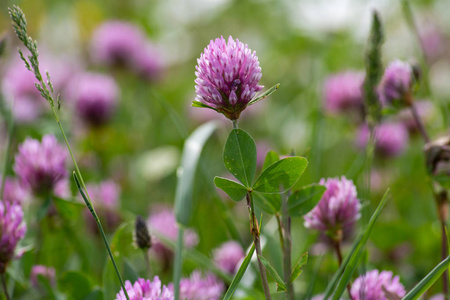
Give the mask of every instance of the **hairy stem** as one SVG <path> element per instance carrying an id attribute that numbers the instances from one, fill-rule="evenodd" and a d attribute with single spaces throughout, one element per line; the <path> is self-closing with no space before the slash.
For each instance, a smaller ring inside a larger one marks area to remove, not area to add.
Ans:
<path id="1" fill-rule="evenodd" d="M 267 277 L 264 265 L 262 263 L 259 257 L 262 256 L 262 252 L 260 242 L 260 232 L 255 215 L 252 193 L 249 191 L 246 196 L 247 204 L 249 210 L 250 218 L 251 231 L 254 241 L 254 243 L 257 255 L 258 264 L 260 271 L 264 292 L 266 300 L 270 300 L 271 298 Z"/>
<path id="2" fill-rule="evenodd" d="M 152 273 L 152 269 L 150 264 L 149 253 L 148 249 L 143 249 L 144 261 L 145 259 L 146 266 L 148 277 L 151 277 Z"/>
<path id="3" fill-rule="evenodd" d="M 3 272 L 1 275 L 2 284 L 4 291 L 6 299 L 6 300 L 10 300 L 10 299 L 7 289 L 5 275 Z"/>

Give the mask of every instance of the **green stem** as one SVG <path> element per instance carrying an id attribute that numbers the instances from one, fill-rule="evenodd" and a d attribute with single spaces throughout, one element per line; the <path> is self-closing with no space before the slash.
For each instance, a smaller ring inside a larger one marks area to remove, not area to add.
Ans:
<path id="1" fill-rule="evenodd" d="M 5 186 L 6 176 L 8 168 L 8 164 L 10 155 L 12 140 L 13 133 L 14 129 L 14 123 L 12 115 L 10 115 L 10 119 L 7 125 L 8 125 L 8 136 L 4 157 L 4 163 L 2 173 L 0 191 L 0 199 L 3 199 L 3 195 Z"/>
<path id="2" fill-rule="evenodd" d="M 291 218 L 287 212 L 287 204 L 288 194 L 283 202 L 283 217 L 284 239 L 283 257 L 284 265 L 284 280 L 287 288 L 286 293 L 286 299 L 294 300 L 294 291 L 293 286 L 290 280 L 291 272 L 292 274 L 291 261 L 292 240 L 291 237 Z"/>
<path id="3" fill-rule="evenodd" d="M 249 191 L 246 196 L 247 201 L 247 205 L 249 209 L 250 214 L 251 230 L 252 235 L 254 239 L 254 243 L 257 254 L 258 266 L 259 266 L 264 292 L 266 300 L 271 300 L 270 289 L 269 289 L 267 277 L 264 265 L 262 263 L 259 257 L 262 256 L 262 252 L 260 242 L 260 231 L 258 227 L 257 220 L 256 220 L 252 193 Z"/>
<path id="4" fill-rule="evenodd" d="M 180 287 L 182 263 L 182 258 L 183 240 L 184 232 L 183 228 L 179 227 L 178 231 L 177 246 L 176 244 L 174 263 L 174 284 L 175 300 L 179 300 L 180 294 Z"/>
<path id="5" fill-rule="evenodd" d="M 144 260 L 145 260 L 148 276 L 150 278 L 153 272 L 152 273 L 152 269 L 150 263 L 149 254 L 149 250 L 147 249 L 143 249 Z"/>
<path id="6" fill-rule="evenodd" d="M 236 120 L 232 120 L 233 128 L 234 129 L 238 129 L 237 118 Z"/>
<path id="7" fill-rule="evenodd" d="M 127 300 L 131 300 L 130 299 L 124 285 L 124 283 L 121 276 L 117 266 L 110 247 L 106 236 L 98 216 L 94 209 L 94 208 L 91 203 L 90 200 L 83 190 L 78 179 L 78 175 L 77 175 L 74 170 L 73 175 L 76 183 L 80 193 L 85 202 L 94 218 L 100 231 L 102 237 L 104 241 L 108 253 L 110 257 L 119 280 L 123 291 L 127 299 Z M 67 140 L 66 138 L 67 146 L 68 144 Z M 59 121 L 58 119 L 58 123 L 60 124 Z M 60 127 L 62 129 L 61 124 Z"/>
<path id="8" fill-rule="evenodd" d="M 10 300 L 9 294 L 8 293 L 6 284 L 5 275 L 6 274 L 2 273 L 1 276 L 2 283 L 5 295 L 7 300 Z"/>

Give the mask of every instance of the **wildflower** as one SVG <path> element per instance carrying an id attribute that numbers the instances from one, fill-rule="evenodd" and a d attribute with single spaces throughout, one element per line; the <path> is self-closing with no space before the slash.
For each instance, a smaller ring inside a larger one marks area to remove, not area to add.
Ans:
<path id="1" fill-rule="evenodd" d="M 48 280 L 51 286 L 56 286 L 56 277 L 55 270 L 53 267 L 49 267 L 42 265 L 36 265 L 32 267 L 32 268 L 30 276 L 30 280 L 32 284 L 35 287 L 39 287 L 38 276 L 42 276 Z"/>
<path id="2" fill-rule="evenodd" d="M 401 298 L 406 294 L 406 292 L 402 284 L 401 284 L 398 276 L 393 276 L 393 273 L 389 271 L 384 271 L 372 270 L 357 278 L 354 282 L 351 289 L 351 295 L 353 300 L 384 300 L 391 299 L 390 297 L 386 297 L 386 293 L 393 294 Z"/>
<path id="3" fill-rule="evenodd" d="M 255 96 L 263 87 L 258 83 L 262 75 L 258 59 L 255 52 L 252 53 L 249 48 L 237 39 L 235 40 L 230 36 L 227 43 L 223 37 L 211 41 L 197 61 L 196 72 L 196 101 L 223 114 L 232 121 L 238 119 L 241 113 Z"/>
<path id="4" fill-rule="evenodd" d="M 343 239 L 343 234 L 350 231 L 355 223 L 360 217 L 360 212 L 361 204 L 357 197 L 357 193 L 356 188 L 352 181 L 345 178 L 345 175 L 340 178 L 335 178 L 321 179 L 319 184 L 324 185 L 327 189 L 316 207 L 305 216 L 304 224 L 306 228 L 314 229 L 325 233 L 333 239 L 339 241 Z"/>
<path id="5" fill-rule="evenodd" d="M 56 137 L 52 135 L 45 135 L 40 142 L 34 139 L 28 138 L 19 146 L 19 150 L 15 157 L 14 171 L 26 187 L 30 188 L 32 192 L 38 195 L 49 193 L 54 189 L 59 180 L 64 180 L 67 176 L 66 167 L 65 163 L 66 157 L 66 153 L 65 148 L 58 143 Z"/>
<path id="6" fill-rule="evenodd" d="M 3 195 L 0 195 L 0 198 L 7 202 L 11 203 L 22 204 L 28 197 L 29 196 L 27 191 L 17 179 L 13 178 L 8 178 L 8 177 L 5 179 Z M 0 178 L 0 183 L 1 181 L 1 176 Z"/>
<path id="7" fill-rule="evenodd" d="M 12 59 L 12 61 L 6 70 L 2 85 L 2 93 L 6 103 L 12 108 L 12 114 L 17 122 L 24 123 L 32 122 L 48 110 L 48 106 L 38 90 L 36 88 L 35 83 L 37 83 L 34 73 L 27 70 L 22 60 L 18 59 Z M 50 73 L 55 95 L 59 93 L 63 92 L 69 80 L 77 69 L 74 62 L 64 58 L 52 56 L 45 54 L 39 56 L 44 58 L 40 60 L 40 71 L 46 81 L 46 69 Z"/>
<path id="8" fill-rule="evenodd" d="M 14 252 L 16 247 L 18 243 L 25 235 L 26 229 L 26 225 L 23 219 L 23 211 L 20 205 L 12 203 L 5 202 L 0 199 L 0 229 L 1 227 L 0 236 L 0 274 L 5 272 L 8 264 L 15 256 Z"/>
<path id="9" fill-rule="evenodd" d="M 110 180 L 102 182 L 98 184 L 92 184 L 92 183 L 85 185 L 91 200 L 96 208 L 97 213 L 108 231 L 111 231 L 119 225 L 121 218 L 118 212 L 119 204 L 120 192 L 120 188 L 117 184 Z M 93 233 L 97 233 L 98 231 L 97 223 L 95 221 L 89 211 L 85 210 L 84 212 L 86 220 L 88 220 L 88 224 Z"/>
<path id="10" fill-rule="evenodd" d="M 391 63 L 386 69 L 379 86 L 379 93 L 380 99 L 383 105 L 405 106 L 405 105 L 409 106 L 411 103 L 410 95 L 413 82 L 413 71 L 412 67 L 408 64 L 404 62 L 398 60 Z"/>
<path id="11" fill-rule="evenodd" d="M 112 77 L 105 75 L 93 73 L 85 73 L 77 77 L 72 87 L 72 96 L 76 106 L 76 110 L 81 119 L 90 125 L 95 126 L 99 126 L 108 122 L 111 118 L 115 110 L 117 102 L 119 90 L 114 79 Z"/>
<path id="12" fill-rule="evenodd" d="M 172 288 L 161 284 L 161 282 L 158 276 L 155 276 L 152 281 L 139 278 L 133 285 L 128 279 L 125 283 L 125 288 L 130 300 L 148 300 L 146 299 L 155 300 L 174 300 L 174 294 Z M 125 300 L 127 299 L 122 289 L 116 296 L 116 300 Z"/>
<path id="13" fill-rule="evenodd" d="M 364 79 L 364 75 L 362 72 L 348 71 L 347 72 L 339 73 L 329 77 L 326 81 L 324 87 L 324 91 L 325 109 L 330 112 L 335 113 L 339 112 L 354 111 L 363 113 L 363 95 L 362 88 Z"/>
<path id="14" fill-rule="evenodd" d="M 181 279 L 180 284 L 180 299 L 193 300 L 216 300 L 220 299 L 225 289 L 224 283 L 220 281 L 213 275 L 208 273 L 203 278 L 200 271 L 194 271 L 189 278 L 185 278 Z"/>
<path id="15" fill-rule="evenodd" d="M 404 152 L 407 146 L 409 140 L 409 136 L 408 132 L 406 128 L 403 124 L 399 123 L 391 122 L 386 122 L 377 126 L 374 133 L 375 137 L 375 149 L 378 154 L 389 157 L 393 156 L 397 156 Z M 358 134 L 356 143 L 359 148 L 364 149 L 368 143 L 370 134 L 369 129 L 366 124 L 360 128 Z"/>
<path id="16" fill-rule="evenodd" d="M 12 114 L 17 121 L 21 123 L 26 123 L 34 121 L 38 117 L 45 111 L 46 105 L 45 100 L 41 97 L 40 92 L 36 89 L 35 84 L 36 80 L 33 73 L 27 70 L 23 62 L 17 59 L 15 59 L 7 69 L 2 84 L 2 93 L 7 104 L 8 103 L 12 110 Z"/>
<path id="17" fill-rule="evenodd" d="M 148 224 L 151 230 L 158 232 L 163 235 L 167 238 L 173 241 L 176 241 L 178 232 L 178 227 L 173 210 L 165 209 L 161 211 L 151 215 L 148 220 Z M 188 229 L 184 231 L 184 243 L 187 248 L 191 248 L 195 247 L 198 243 L 198 236 L 196 232 L 192 230 Z M 168 250 L 156 238 L 152 249 L 158 252 L 164 252 Z"/>
<path id="18" fill-rule="evenodd" d="M 113 20 L 104 23 L 95 29 L 92 37 L 91 46 L 91 54 L 93 61 L 101 64 L 113 66 L 112 65 L 130 64 L 134 58 L 142 49 L 145 39 L 143 32 L 136 26 L 130 23 L 117 20 Z"/>
<path id="19" fill-rule="evenodd" d="M 239 262 L 246 256 L 242 247 L 238 242 L 234 241 L 229 241 L 224 243 L 218 248 L 213 251 L 214 261 L 217 267 L 223 271 L 231 274 L 235 274 L 237 270 Z"/>
<path id="20" fill-rule="evenodd" d="M 144 33 L 141 29 L 130 23 L 117 20 L 113 20 L 101 24 L 95 31 L 92 38 L 91 55 L 94 62 L 104 65 L 113 66 L 124 66 L 149 79 L 157 79 L 162 71 L 161 56 L 155 48 L 146 37 Z"/>
<path id="21" fill-rule="evenodd" d="M 152 245 L 151 237 L 150 236 L 147 226 L 146 222 L 144 220 L 141 216 L 137 216 L 135 224 L 134 238 L 137 245 L 140 249 L 148 250 Z"/>

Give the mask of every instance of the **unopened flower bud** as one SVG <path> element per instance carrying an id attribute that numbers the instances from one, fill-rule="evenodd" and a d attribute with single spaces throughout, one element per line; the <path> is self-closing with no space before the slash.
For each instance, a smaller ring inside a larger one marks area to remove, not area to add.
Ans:
<path id="1" fill-rule="evenodd" d="M 446 136 L 433 141 L 428 143 L 424 146 L 424 150 L 426 155 L 426 160 L 427 168 L 430 174 L 434 176 L 443 175 L 450 176 L 450 136 Z"/>
<path id="2" fill-rule="evenodd" d="M 136 245 L 141 249 L 147 250 L 147 249 L 151 248 L 152 244 L 151 238 L 148 230 L 146 222 L 141 216 L 137 216 L 135 224 L 135 233 L 134 233 Z"/>

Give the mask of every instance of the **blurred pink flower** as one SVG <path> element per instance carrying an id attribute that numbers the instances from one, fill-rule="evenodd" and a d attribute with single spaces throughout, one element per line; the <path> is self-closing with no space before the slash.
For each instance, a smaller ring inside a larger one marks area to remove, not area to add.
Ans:
<path id="1" fill-rule="evenodd" d="M 125 283 L 125 288 L 130 300 L 174 300 L 173 288 L 169 286 L 162 285 L 160 280 L 158 276 L 155 276 L 152 281 L 139 278 L 133 285 L 128 279 Z M 116 296 L 115 300 L 125 300 L 127 299 L 122 289 Z"/>
<path id="2" fill-rule="evenodd" d="M 19 150 L 15 157 L 14 171 L 20 179 L 23 184 L 37 195 L 45 194 L 53 191 L 58 181 L 63 180 L 67 177 L 66 162 L 67 151 L 63 146 L 59 144 L 55 136 L 51 135 L 45 135 L 40 142 L 34 139 L 28 138 L 19 146 Z"/>
<path id="3" fill-rule="evenodd" d="M 40 275 L 47 279 L 52 287 L 56 287 L 56 273 L 54 268 L 53 267 L 49 267 L 42 265 L 34 265 L 32 268 L 30 276 L 30 280 L 32 284 L 35 288 L 39 286 L 38 276 Z"/>
<path id="4" fill-rule="evenodd" d="M 385 290 L 401 298 L 406 294 L 406 292 L 402 284 L 401 284 L 398 276 L 393 276 L 393 273 L 389 271 L 384 271 L 372 270 L 357 278 L 354 282 L 351 289 L 351 293 L 353 300 L 388 300 L 388 296 L 387 298 L 384 291 Z"/>
<path id="5" fill-rule="evenodd" d="M 217 267 L 226 273 L 235 274 L 239 266 L 239 262 L 244 259 L 245 255 L 244 250 L 238 242 L 234 241 L 229 241 L 224 243 L 217 248 L 213 251 L 213 255 L 214 261 Z"/>
<path id="6" fill-rule="evenodd" d="M 181 279 L 180 284 L 180 299 L 193 300 L 216 300 L 221 299 L 222 295 L 225 290 L 225 285 L 220 281 L 212 274 L 208 273 L 203 278 L 200 271 L 194 271 L 189 278 L 185 278 Z"/>
<path id="7" fill-rule="evenodd" d="M 320 185 L 324 185 L 327 189 L 319 202 L 313 210 L 306 214 L 304 224 L 306 228 L 314 229 L 325 233 L 334 239 L 343 240 L 343 234 L 350 231 L 355 223 L 360 217 L 361 204 L 357 196 L 356 188 L 352 181 L 345 178 L 345 175 L 340 178 L 330 178 L 326 179 L 322 178 L 319 183 Z"/>
<path id="8" fill-rule="evenodd" d="M 324 85 L 324 105 L 326 110 L 332 113 L 338 113 L 351 111 L 355 111 L 362 114 L 363 108 L 363 91 L 364 73 L 355 71 L 345 71 L 347 72 L 338 73 L 328 77 Z"/>
<path id="9" fill-rule="evenodd" d="M 26 224 L 24 221 L 24 214 L 21 206 L 17 204 L 10 203 L 0 200 L 0 229 L 1 227 L 0 236 L 0 274 L 5 272 L 8 264 L 15 256 L 15 249 L 18 243 L 25 235 L 27 228 Z"/>
<path id="10" fill-rule="evenodd" d="M 393 156 L 397 156 L 401 154 L 405 151 L 409 141 L 409 136 L 408 132 L 406 128 L 403 124 L 399 123 L 391 122 L 382 123 L 375 128 L 375 149 L 377 153 L 387 157 Z M 361 149 L 364 150 L 368 143 L 370 134 L 369 129 L 367 125 L 361 126 L 357 135 L 356 145 Z"/>

